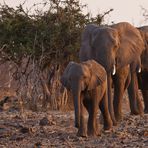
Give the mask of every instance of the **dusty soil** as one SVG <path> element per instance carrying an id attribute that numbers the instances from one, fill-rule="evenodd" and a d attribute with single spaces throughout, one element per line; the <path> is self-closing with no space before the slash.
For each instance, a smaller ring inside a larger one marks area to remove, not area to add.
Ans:
<path id="1" fill-rule="evenodd" d="M 122 147 L 141 148 L 148 148 L 148 115 L 144 115 L 143 117 L 137 116 L 130 116 L 129 110 L 128 103 L 124 103 L 123 113 L 124 112 L 123 120 L 118 126 L 114 127 L 112 133 L 105 133 L 102 128 L 102 125 L 100 126 L 101 130 L 101 136 L 94 138 L 82 138 L 76 136 L 77 130 L 74 126 L 74 115 L 73 111 L 63 112 L 59 111 L 37 112 L 33 112 L 26 110 L 21 113 L 17 109 L 13 108 L 8 108 L 0 111 L 0 148 L 48 148 L 55 147 L 64 148 L 79 147 L 84 148 L 82 147 L 89 148 L 118 148 Z"/>

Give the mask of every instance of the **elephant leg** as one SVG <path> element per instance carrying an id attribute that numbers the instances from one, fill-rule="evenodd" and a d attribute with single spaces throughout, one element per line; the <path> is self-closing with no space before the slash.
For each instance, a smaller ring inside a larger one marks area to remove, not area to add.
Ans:
<path id="1" fill-rule="evenodd" d="M 134 115 L 143 114 L 143 110 L 142 101 L 140 99 L 138 91 L 138 83 L 137 76 L 135 72 L 132 72 L 131 75 L 131 81 L 128 88 L 128 92 L 130 104 L 131 114 L 136 114 Z"/>
<path id="2" fill-rule="evenodd" d="M 128 86 L 125 86 L 129 84 L 126 84 L 129 72 L 129 70 L 127 66 L 123 68 L 118 70 L 118 71 L 114 77 L 114 99 L 113 103 L 114 105 L 114 109 L 116 121 L 118 121 L 118 122 L 122 120 L 122 103 L 123 97 L 125 90 L 126 87 Z"/>
<path id="3" fill-rule="evenodd" d="M 108 108 L 108 102 L 107 93 L 106 91 L 99 105 L 99 107 L 103 116 L 104 120 L 104 130 L 108 130 L 112 128 L 113 123 L 112 122 Z"/>
<path id="4" fill-rule="evenodd" d="M 79 126 L 77 136 L 86 137 L 87 137 L 87 134 L 85 120 L 85 107 L 83 103 L 83 101 L 84 97 L 81 97 L 80 104 L 80 128 Z"/>
<path id="5" fill-rule="evenodd" d="M 100 131 L 98 130 L 97 119 L 98 104 L 98 101 L 96 99 L 92 98 L 86 101 L 85 102 L 84 104 L 87 110 L 89 115 L 88 120 L 87 128 L 88 132 L 87 130 L 88 136 L 92 136 L 94 137 L 100 135 Z"/>
<path id="6" fill-rule="evenodd" d="M 138 83 L 140 88 L 142 92 L 144 104 L 144 112 L 147 113 L 148 113 L 148 72 L 146 71 L 142 71 L 138 76 L 138 81 L 139 79 Z"/>
<path id="7" fill-rule="evenodd" d="M 144 109 L 144 113 L 148 114 L 148 90 L 142 90 L 143 100 L 144 98 L 144 104 L 145 108 Z"/>
<path id="8" fill-rule="evenodd" d="M 114 106 L 114 109 L 116 121 L 121 121 L 122 119 L 122 102 L 124 91 L 124 87 L 119 84 L 121 84 L 121 80 L 117 80 L 119 81 L 113 86 L 115 87 L 114 90 L 114 104 L 113 102 Z"/>
<path id="9" fill-rule="evenodd" d="M 88 128 L 87 126 L 88 131 L 88 135 L 91 136 L 95 137 L 96 136 L 100 135 L 100 132 L 98 131 L 97 118 L 97 111 L 98 105 L 93 102 L 95 101 L 92 101 L 91 104 L 89 111 L 88 124 Z"/>
<path id="10" fill-rule="evenodd" d="M 129 71 L 129 73 L 125 83 L 124 91 L 128 88 L 131 81 L 131 76 Z"/>
<path id="11" fill-rule="evenodd" d="M 112 88 L 112 81 L 111 74 L 108 74 L 107 76 L 108 90 L 108 103 L 109 111 L 111 116 L 112 122 L 113 120 L 113 125 L 116 126 L 117 124 L 117 122 L 115 118 L 113 105 L 113 101 Z"/>

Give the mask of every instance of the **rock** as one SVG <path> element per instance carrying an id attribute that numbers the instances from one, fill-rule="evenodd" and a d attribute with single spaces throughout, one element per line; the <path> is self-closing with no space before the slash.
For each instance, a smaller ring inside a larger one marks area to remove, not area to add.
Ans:
<path id="1" fill-rule="evenodd" d="M 24 139 L 25 138 L 24 135 L 19 134 L 15 134 L 11 136 L 10 139 L 11 140 L 16 141 L 20 141 Z"/>
<path id="2" fill-rule="evenodd" d="M 40 121 L 39 124 L 40 126 L 44 126 L 49 125 L 49 121 L 47 117 L 43 117 Z"/>
<path id="3" fill-rule="evenodd" d="M 45 126 L 49 125 L 49 126 L 57 124 L 55 122 L 50 120 L 46 117 L 44 117 L 40 120 L 39 125 L 41 126 Z"/>
<path id="4" fill-rule="evenodd" d="M 42 146 L 41 142 L 36 142 L 38 143 L 35 143 L 33 148 L 40 148 Z"/>
<path id="5" fill-rule="evenodd" d="M 10 110 L 11 111 L 18 110 L 18 102 L 17 104 L 18 100 L 15 96 L 4 96 L 0 101 L 0 108 L 3 110 Z"/>
<path id="6" fill-rule="evenodd" d="M 29 133 L 29 128 L 27 127 L 22 127 L 20 130 L 21 133 L 26 134 L 24 133 Z"/>

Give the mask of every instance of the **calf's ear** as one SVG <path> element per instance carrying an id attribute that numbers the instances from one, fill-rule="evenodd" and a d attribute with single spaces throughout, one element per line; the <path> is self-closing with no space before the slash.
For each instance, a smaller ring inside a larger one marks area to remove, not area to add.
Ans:
<path id="1" fill-rule="evenodd" d="M 68 81 L 68 75 L 70 68 L 74 63 L 75 62 L 70 62 L 65 69 L 63 75 L 61 77 L 60 81 L 64 87 L 67 87 L 65 88 L 70 89 L 70 87 Z"/>
<path id="2" fill-rule="evenodd" d="M 89 60 L 91 61 L 88 61 L 88 65 L 90 72 L 90 80 L 88 86 L 88 90 L 89 90 L 93 89 L 99 85 L 100 85 L 106 80 L 107 76 L 105 69 L 102 67 L 104 66 L 102 66 L 98 63 L 93 60 Z"/>

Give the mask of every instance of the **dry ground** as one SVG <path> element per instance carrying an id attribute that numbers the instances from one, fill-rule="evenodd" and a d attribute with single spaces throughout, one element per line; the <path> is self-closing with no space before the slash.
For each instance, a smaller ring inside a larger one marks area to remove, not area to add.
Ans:
<path id="1" fill-rule="evenodd" d="M 74 126 L 74 115 L 73 111 L 63 112 L 58 111 L 38 112 L 33 112 L 25 110 L 21 115 L 19 111 L 12 108 L 6 109 L 0 111 L 0 148 L 49 148 L 53 147 L 66 148 L 73 148 L 77 147 L 88 148 L 118 148 L 122 147 L 133 148 L 148 148 L 148 115 L 144 115 L 143 117 L 137 116 L 130 116 L 128 104 L 126 100 L 124 100 L 124 109 L 123 107 L 124 116 L 123 121 L 118 126 L 114 128 L 112 133 L 104 133 L 102 128 L 102 133 L 100 137 L 94 138 L 82 138 L 76 136 L 77 130 Z"/>

